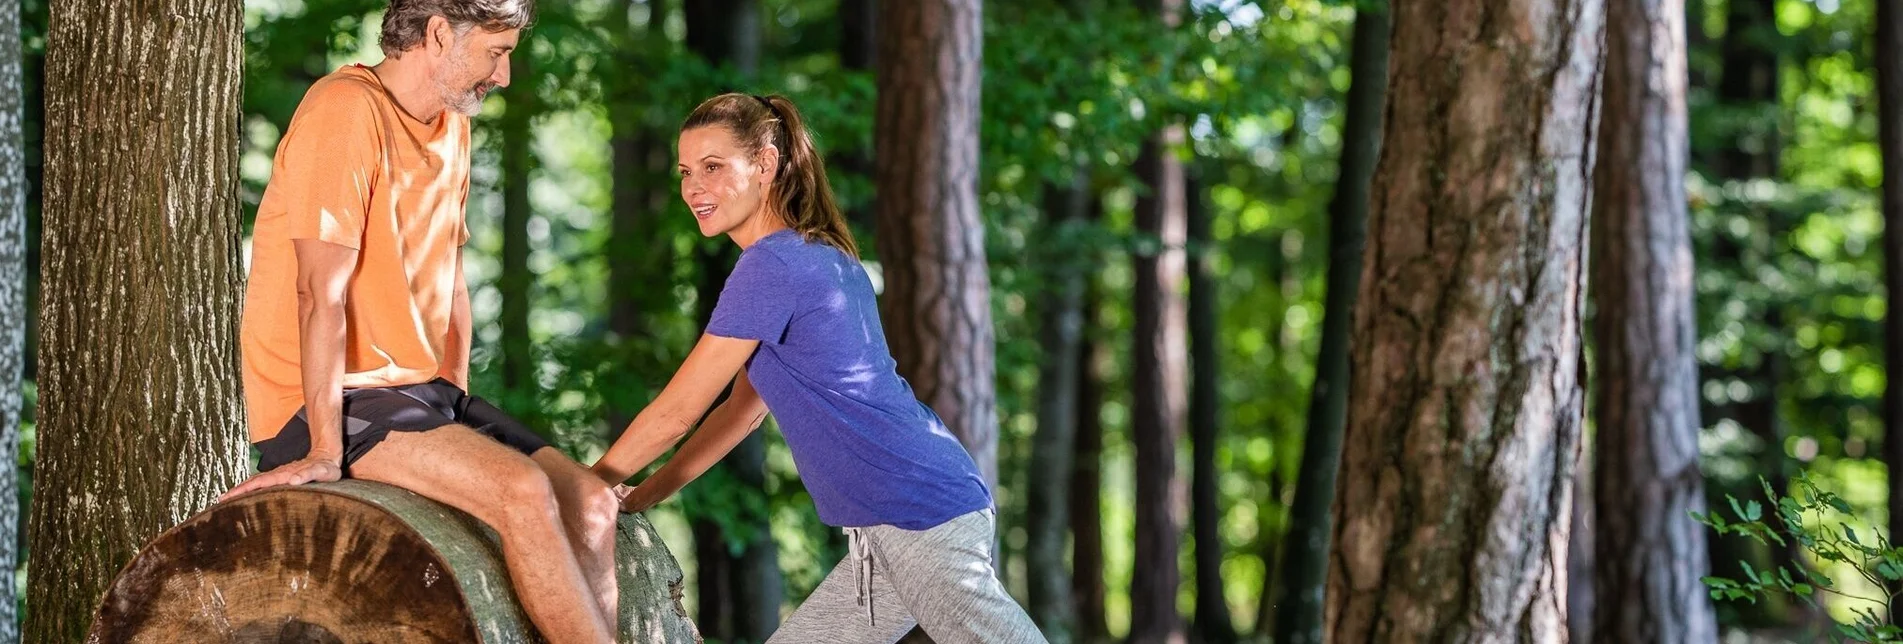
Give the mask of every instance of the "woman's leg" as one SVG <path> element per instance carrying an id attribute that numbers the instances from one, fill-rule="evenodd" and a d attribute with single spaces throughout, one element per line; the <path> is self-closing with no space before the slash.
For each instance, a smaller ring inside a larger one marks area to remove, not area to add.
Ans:
<path id="1" fill-rule="evenodd" d="M 898 640 L 918 623 L 905 608 L 885 574 L 867 557 L 848 555 L 835 568 L 768 640 L 768 644 L 890 644 Z M 855 554 L 865 551 L 861 547 L 853 549 Z"/>
<path id="2" fill-rule="evenodd" d="M 1020 605 L 1010 597 L 997 578 L 990 559 L 995 531 L 991 510 L 970 513 L 927 530 L 910 531 L 886 525 L 865 529 L 877 563 L 905 606 L 935 641 L 941 644 L 1046 644 L 1044 637 Z"/>

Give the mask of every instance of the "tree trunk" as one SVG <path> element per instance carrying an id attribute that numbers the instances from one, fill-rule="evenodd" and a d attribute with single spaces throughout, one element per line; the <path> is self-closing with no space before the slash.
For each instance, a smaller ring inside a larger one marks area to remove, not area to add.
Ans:
<path id="1" fill-rule="evenodd" d="M 1144 186 L 1135 206 L 1136 228 L 1145 245 L 1135 253 L 1135 273 L 1131 432 L 1135 455 L 1135 547 L 1130 596 L 1131 616 L 1130 641 L 1139 644 L 1185 641 L 1186 631 L 1176 603 L 1181 577 L 1178 561 L 1187 510 L 1187 484 L 1177 467 L 1178 453 L 1186 428 L 1187 367 L 1184 289 L 1186 276 L 1185 244 L 1187 219 L 1183 167 L 1176 154 L 1186 141 L 1183 127 L 1170 123 L 1143 143 L 1135 164 L 1135 173 Z M 1182 0 L 1158 0 L 1145 3 L 1157 9 L 1166 27 L 1178 24 Z"/>
<path id="2" fill-rule="evenodd" d="M 466 515 L 402 489 L 368 481 L 352 480 L 269 490 L 217 505 L 174 527 L 146 546 L 112 583 L 87 641 L 145 643 L 233 641 L 333 642 L 348 640 L 459 643 L 541 642 L 541 638 L 519 606 L 494 533 Z M 644 516 L 624 513 L 619 520 L 616 543 L 619 604 L 615 627 L 621 641 L 688 644 L 699 639 L 681 604 L 682 572 Z"/>
<path id="3" fill-rule="evenodd" d="M 1042 253 L 1048 285 L 1040 300 L 1047 306 L 1040 321 L 1039 339 L 1046 352 L 1039 371 L 1037 431 L 1032 437 L 1026 556 L 1030 613 L 1051 644 L 1067 644 L 1072 641 L 1075 608 L 1066 560 L 1070 522 L 1070 486 L 1073 475 L 1078 414 L 1079 361 L 1084 332 L 1084 290 L 1091 252 L 1074 241 L 1081 226 L 1088 225 L 1090 193 L 1087 171 L 1080 165 L 1069 184 L 1047 183 L 1044 187 L 1044 238 L 1052 242 Z"/>
<path id="4" fill-rule="evenodd" d="M 1689 514 L 1706 509 L 1697 438 L 1700 428 L 1691 237 L 1684 182 L 1688 157 L 1683 0 L 1607 0 L 1607 31 L 1592 250 L 1596 359 L 1596 453 L 1592 461 L 1594 513 L 1593 642 L 1716 642 L 1717 626 L 1702 580 L 1708 567 L 1705 531 Z"/>
<path id="5" fill-rule="evenodd" d="M 533 304 L 534 275 L 528 261 L 531 252 L 530 223 L 533 215 L 529 192 L 534 167 L 532 122 L 539 109 L 531 51 L 526 47 L 513 60 L 514 88 L 506 96 L 506 110 L 500 122 L 502 193 L 503 200 L 501 261 L 497 283 L 500 299 L 500 337 L 503 386 L 511 392 L 518 394 L 536 389 L 536 367 L 532 353 L 533 341 L 529 320 Z"/>
<path id="6" fill-rule="evenodd" d="M 878 94 L 875 127 L 877 249 L 884 260 L 885 287 L 880 307 L 891 349 L 902 375 L 972 454 L 988 486 L 997 484 L 997 421 L 994 384 L 994 347 L 984 235 L 977 194 L 979 101 L 982 48 L 981 0 L 924 0 L 881 5 L 877 77 Z"/>
<path id="7" fill-rule="evenodd" d="M 1876 16 L 1876 31 L 1879 140 L 1883 162 L 1882 205 L 1885 225 L 1883 237 L 1886 292 L 1889 302 L 1903 303 L 1903 9 L 1892 2 L 1878 2 Z M 1883 416 L 1885 420 L 1884 456 L 1888 472 L 1897 473 L 1889 476 L 1889 532 L 1894 543 L 1903 528 L 1903 375 L 1887 383 L 1883 403 Z M 1885 318 L 1885 346 L 1886 374 L 1903 374 L 1903 312 L 1892 306 Z"/>
<path id="8" fill-rule="evenodd" d="M 1720 45 L 1722 64 L 1717 90 L 1719 104 L 1735 115 L 1724 146 L 1715 154 L 1715 175 L 1726 182 L 1776 178 L 1780 175 L 1779 96 L 1780 75 L 1778 61 L 1782 40 L 1776 25 L 1775 0 L 1737 0 L 1726 3 L 1726 30 Z M 1779 411 L 1780 390 L 1787 359 L 1783 341 L 1789 334 L 1781 322 L 1783 301 L 1769 301 L 1761 315 L 1767 336 L 1773 339 L 1758 364 L 1743 370 L 1719 370 L 1724 376 L 1740 380 L 1749 386 L 1750 398 L 1718 410 L 1750 432 L 1761 444 L 1758 471 L 1780 495 L 1787 491 L 1789 461 L 1784 448 L 1785 433 Z M 1799 545 L 1762 547 L 1742 540 L 1717 540 L 1710 549 L 1712 574 L 1733 578 L 1743 577 L 1740 560 L 1748 559 L 1761 569 L 1797 568 Z M 1813 622 L 1822 619 L 1806 602 L 1772 600 L 1766 607 L 1746 614 L 1769 623 Z M 1727 236 L 1719 236 L 1713 252 L 1715 262 L 1746 262 L 1746 250 Z M 1714 495 L 1758 496 L 1760 489 L 1754 477 L 1731 490 L 1717 489 Z M 1785 234 L 1785 225 L 1774 220 L 1768 221 L 1763 239 L 1777 245 Z"/>
<path id="9" fill-rule="evenodd" d="M 988 488 L 995 490 L 998 482 L 994 345 L 988 269 L 977 191 L 982 40 L 982 0 L 923 0 L 880 5 L 876 77 L 877 101 L 874 132 L 876 245 L 886 280 L 880 306 L 884 329 L 900 373 L 972 456 Z M 911 641 L 923 640 L 915 629 Z"/>
<path id="10" fill-rule="evenodd" d="M 0 1 L 0 642 L 20 641 L 16 612 L 17 590 L 13 573 L 17 569 L 19 512 L 17 481 L 17 462 L 23 401 L 22 373 L 25 350 L 27 287 L 25 206 L 26 192 L 22 59 L 20 2 Z"/>
<path id="11" fill-rule="evenodd" d="M 1182 127 L 1172 126 L 1144 144 L 1136 165 L 1148 191 L 1137 202 L 1137 228 L 1151 244 L 1136 257 L 1132 435 L 1136 456 L 1136 549 L 1131 591 L 1132 642 L 1177 641 L 1184 637 L 1182 622 L 1175 605 L 1180 579 L 1178 560 L 1186 511 L 1186 483 L 1177 468 L 1178 449 L 1184 434 L 1186 381 L 1184 282 L 1186 221 L 1181 163 L 1174 156 L 1174 149 L 1184 143 Z"/>
<path id="12" fill-rule="evenodd" d="M 1280 590 L 1272 589 L 1266 577 L 1261 595 L 1265 602 L 1273 590 L 1281 594 L 1280 607 L 1275 616 L 1273 641 L 1288 644 L 1320 644 L 1323 640 L 1323 599 L 1326 582 L 1332 505 L 1348 401 L 1349 363 L 1348 343 L 1361 268 L 1371 181 L 1380 147 L 1387 74 L 1390 19 L 1384 2 L 1357 3 L 1351 65 L 1351 84 L 1347 92 L 1341 157 L 1329 214 L 1330 250 L 1321 339 L 1309 404 L 1302 456 L 1279 573 Z M 1257 625 L 1259 634 L 1266 625 L 1260 618 Z"/>
<path id="13" fill-rule="evenodd" d="M 1582 415 L 1580 320 L 1602 14 L 1597 1 L 1456 0 L 1396 5 L 1384 140 L 1375 178 L 1351 352 L 1353 377 L 1338 487 L 1326 619 L 1331 642 L 1564 641 L 1567 549 L 1573 471 L 1580 452 Z"/>
<path id="14" fill-rule="evenodd" d="M 240 282 L 237 175 L 243 8 L 237 0 L 181 0 L 164 6 L 113 0 L 76 0 L 53 5 L 48 39 L 43 323 L 39 374 L 38 459 L 30 530 L 32 580 L 26 642 L 82 642 L 106 583 L 132 557 L 134 548 L 203 507 L 240 480 L 246 468 L 237 345 Z"/>
<path id="15" fill-rule="evenodd" d="M 1074 367 L 1077 371 L 1075 392 L 1077 409 L 1072 476 L 1068 490 L 1068 519 L 1072 542 L 1071 588 L 1075 619 L 1074 641 L 1082 643 L 1104 642 L 1109 638 L 1105 606 L 1107 588 L 1105 580 L 1101 506 L 1102 482 L 1101 471 L 1103 440 L 1101 413 L 1103 405 L 1103 379 L 1099 370 L 1102 346 L 1091 337 L 1090 330 L 1099 328 L 1100 291 L 1095 281 L 1085 276 L 1082 306 L 1082 332 Z M 1102 202 L 1093 197 L 1090 209 L 1093 222 L 1101 218 Z"/>
<path id="16" fill-rule="evenodd" d="M 783 581 L 767 515 L 749 518 L 754 524 L 744 545 L 737 553 L 726 546 L 732 537 L 709 517 L 695 520 L 696 559 L 701 569 L 701 609 L 726 618 L 728 630 L 707 632 L 709 638 L 746 642 L 764 642 L 779 625 L 779 611 L 784 595 Z M 712 64 L 725 67 L 742 78 L 749 78 L 758 70 L 761 42 L 761 11 L 757 0 L 715 0 L 684 2 L 687 48 Z M 737 257 L 737 248 L 722 238 L 715 243 L 700 243 L 696 259 L 699 269 L 697 322 L 704 328 L 710 319 L 720 292 Z M 741 493 L 765 498 L 765 441 L 763 432 L 753 432 L 718 464 L 737 482 Z"/>
<path id="17" fill-rule="evenodd" d="M 876 66 L 878 9 L 877 0 L 840 0 L 838 11 L 841 32 L 839 46 L 840 65 L 843 70 L 856 73 L 873 72 Z M 859 143 L 844 147 L 841 142 L 835 142 L 832 147 L 839 155 L 837 170 L 861 176 L 870 175 L 874 170 L 870 156 Z M 847 209 L 846 216 L 850 226 L 864 238 L 875 233 L 876 194 L 871 202 L 855 205 Z"/>
<path id="18" fill-rule="evenodd" d="M 612 211 L 611 240 L 607 249 L 609 276 L 609 328 L 622 342 L 654 332 L 646 317 L 673 303 L 670 277 L 673 273 L 672 242 L 662 232 L 662 218 L 677 194 L 672 190 L 670 172 L 674 155 L 666 140 L 641 115 L 646 106 L 630 105 L 626 98 L 613 98 L 610 112 L 611 138 Z M 610 11 L 610 30 L 621 56 L 631 64 L 638 55 L 634 50 L 642 39 L 664 37 L 659 26 L 668 13 L 666 0 L 648 0 L 650 16 L 648 24 L 639 31 L 629 24 L 626 10 Z M 614 76 L 614 82 L 623 84 L 616 94 L 623 96 L 633 91 L 627 84 L 642 82 L 630 76 Z M 618 437 L 634 411 L 621 410 L 622 421 L 611 423 L 613 438 Z"/>
<path id="19" fill-rule="evenodd" d="M 1220 528 L 1219 473 L 1216 463 L 1216 446 L 1219 435 L 1219 311 L 1212 262 L 1211 214 L 1205 203 L 1201 182 L 1189 178 L 1185 192 L 1188 251 L 1188 329 L 1191 366 L 1194 370 L 1189 397 L 1189 422 L 1192 444 L 1191 512 L 1195 562 L 1196 599 L 1194 625 L 1200 643 L 1213 644 L 1236 642 L 1237 635 L 1225 596 L 1222 569 L 1224 550 Z"/>

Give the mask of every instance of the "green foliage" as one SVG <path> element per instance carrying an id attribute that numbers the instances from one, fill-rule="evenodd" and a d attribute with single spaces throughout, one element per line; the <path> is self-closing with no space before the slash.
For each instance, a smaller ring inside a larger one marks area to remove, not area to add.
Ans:
<path id="1" fill-rule="evenodd" d="M 1747 561 L 1741 561 L 1743 579 L 1710 576 L 1703 578 L 1714 600 L 1757 603 L 1759 599 L 1780 596 L 1821 607 L 1822 595 L 1829 594 L 1851 601 L 1848 617 L 1839 619 L 1831 641 L 1882 642 L 1903 642 L 1903 629 L 1891 619 L 1897 596 L 1903 593 L 1903 550 L 1874 529 L 1861 536 L 1845 519 L 1855 511 L 1844 498 L 1817 485 L 1807 474 L 1801 473 L 1790 480 L 1790 496 L 1778 494 L 1767 480 L 1761 480 L 1764 494 L 1773 509 L 1769 515 L 1757 500 L 1742 501 L 1727 494 L 1732 519 L 1726 519 L 1722 513 L 1692 513 L 1693 518 L 1715 530 L 1719 536 L 1746 537 L 1766 546 L 1786 547 L 1797 543 L 1811 560 L 1799 562 L 1795 569 L 1782 566 L 1760 572 Z M 1840 582 L 1825 572 L 1826 565 L 1853 571 L 1869 589 Z"/>

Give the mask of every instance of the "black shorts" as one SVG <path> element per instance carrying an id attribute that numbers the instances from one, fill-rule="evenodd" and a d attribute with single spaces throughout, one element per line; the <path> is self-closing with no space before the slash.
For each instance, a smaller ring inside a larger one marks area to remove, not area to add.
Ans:
<path id="1" fill-rule="evenodd" d="M 366 454 L 392 432 L 420 432 L 460 423 L 526 455 L 549 445 L 545 440 L 488 402 L 465 392 L 445 379 L 439 378 L 426 383 L 384 388 L 345 389 L 343 393 L 344 453 L 342 465 L 346 475 L 351 465 Z M 300 409 L 274 437 L 255 444 L 260 454 L 258 468 L 261 473 L 305 457 L 310 451 L 310 432 L 305 409 Z"/>

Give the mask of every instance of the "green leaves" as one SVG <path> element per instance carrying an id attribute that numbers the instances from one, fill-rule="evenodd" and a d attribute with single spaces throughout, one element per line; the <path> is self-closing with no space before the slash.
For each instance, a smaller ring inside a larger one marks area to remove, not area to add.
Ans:
<path id="1" fill-rule="evenodd" d="M 1879 532 L 1874 538 L 1860 533 L 1848 523 L 1834 518 L 1849 515 L 1850 506 L 1839 495 L 1820 489 L 1808 474 L 1800 473 L 1789 481 L 1790 496 L 1779 496 L 1767 483 L 1763 486 L 1767 500 L 1779 508 L 1776 522 L 1767 522 L 1759 502 L 1726 495 L 1735 523 L 1714 514 L 1693 512 L 1692 518 L 1723 536 L 1748 536 L 1762 543 L 1784 545 L 1792 541 L 1801 545 L 1809 559 L 1800 556 L 1795 569 L 1780 566 L 1772 571 L 1760 571 L 1748 561 L 1739 561 L 1744 580 L 1713 576 L 1702 578 L 1713 600 L 1758 603 L 1759 599 L 1777 596 L 1817 605 L 1819 590 L 1866 602 L 1871 606 L 1888 606 L 1888 599 L 1862 596 L 1843 588 L 1821 570 L 1821 563 L 1838 564 L 1856 570 L 1869 586 L 1881 589 L 1895 588 L 1903 578 L 1903 549 L 1894 548 Z M 1838 624 L 1838 633 L 1859 642 L 1903 642 L 1903 630 L 1891 625 L 1889 618 L 1859 604 L 1848 622 Z"/>

